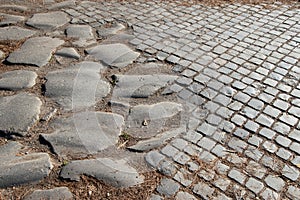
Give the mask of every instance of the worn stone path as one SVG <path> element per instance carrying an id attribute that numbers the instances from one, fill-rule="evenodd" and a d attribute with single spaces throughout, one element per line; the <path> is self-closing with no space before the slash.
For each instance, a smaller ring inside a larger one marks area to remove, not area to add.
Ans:
<path id="1" fill-rule="evenodd" d="M 5 4 L 0 6 L 0 45 L 8 41 L 21 43 L 12 50 L 0 49 L 0 57 L 2 61 L 0 79 L 0 121 L 1 143 L 0 185 L 3 193 L 13 187 L 32 186 L 32 190 L 24 192 L 23 199 L 55 198 L 66 199 L 81 198 L 73 195 L 69 188 L 57 183 L 50 188 L 35 189 L 36 185 L 48 177 L 54 167 L 62 181 L 80 181 L 82 176 L 88 176 L 116 188 L 137 187 L 147 181 L 144 173 L 158 171 L 163 177 L 149 196 L 148 200 L 171 199 L 300 199 L 300 60 L 300 12 L 297 6 L 277 3 L 271 6 L 230 4 L 217 7 L 206 6 L 199 4 L 186 6 L 176 2 L 137 1 L 133 2 L 96 2 L 67 0 L 59 3 L 47 1 L 41 6 Z"/>

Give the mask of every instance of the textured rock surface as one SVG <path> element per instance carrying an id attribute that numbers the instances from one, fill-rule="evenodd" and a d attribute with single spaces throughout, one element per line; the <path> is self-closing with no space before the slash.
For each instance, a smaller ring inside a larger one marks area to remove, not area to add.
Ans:
<path id="1" fill-rule="evenodd" d="M 125 29 L 125 26 L 119 23 L 116 23 L 111 26 L 113 27 L 105 28 L 100 28 L 97 32 L 97 34 L 101 37 L 107 37 L 111 35 L 113 35 L 122 30 Z"/>
<path id="2" fill-rule="evenodd" d="M 30 128 L 39 118 L 40 108 L 42 104 L 39 98 L 31 94 L 25 93 L 19 93 L 19 94 L 11 96 L 4 97 L 0 97 L 0 131 L 7 133 L 16 133 L 25 136 Z"/>
<path id="3" fill-rule="evenodd" d="M 24 200 L 34 200 L 41 199 L 58 200 L 69 200 L 73 199 L 73 196 L 69 189 L 66 187 L 59 187 L 55 188 L 46 190 L 36 190 L 32 193 L 24 197 Z"/>
<path id="4" fill-rule="evenodd" d="M 76 41 L 72 42 L 75 46 L 82 47 L 83 47 L 96 43 L 93 32 L 92 27 L 88 25 L 71 25 L 67 27 L 66 30 L 67 37 L 77 39 Z"/>
<path id="5" fill-rule="evenodd" d="M 68 68 L 60 70 L 49 72 L 46 77 L 47 80 L 46 85 L 46 96 L 51 98 L 62 106 L 66 110 L 87 108 L 94 105 L 101 98 L 106 96 L 110 91 L 110 85 L 105 81 L 101 80 L 100 71 L 105 68 L 99 63 L 93 62 L 84 61 Z"/>
<path id="6" fill-rule="evenodd" d="M 0 40 L 19 40 L 24 39 L 33 35 L 37 32 L 29 29 L 26 29 L 15 26 L 11 26 L 9 27 L 0 28 Z"/>
<path id="7" fill-rule="evenodd" d="M 127 46 L 123 44 L 116 44 L 99 45 L 95 47 L 90 48 L 86 50 L 87 52 L 90 56 L 98 61 L 101 61 L 110 66 L 120 68 L 124 67 L 132 63 L 140 54 L 134 51 Z"/>
<path id="8" fill-rule="evenodd" d="M 50 134 L 42 134 L 43 138 L 50 143 L 55 153 L 61 156 L 67 155 L 78 156 L 85 156 L 89 154 L 95 154 L 100 151 L 115 145 L 118 141 L 118 137 L 121 133 L 124 122 L 124 118 L 117 114 L 101 112 L 82 112 L 67 118 L 61 118 L 54 121 L 51 125 L 56 130 Z"/>
<path id="9" fill-rule="evenodd" d="M 7 90 L 19 90 L 33 87 L 35 85 L 36 81 L 37 75 L 35 72 L 23 70 L 14 70 L 16 71 L 11 71 L 0 74 L 0 89 Z"/>
<path id="10" fill-rule="evenodd" d="M 0 13 L 0 16 L 2 16 L 2 20 L 0 22 L 0 26 L 3 26 L 17 24 L 19 22 L 21 22 L 25 20 L 25 17 L 24 16 L 14 15 L 7 14 L 3 13 Z"/>
<path id="11" fill-rule="evenodd" d="M 57 53 L 56 51 L 55 55 L 67 58 L 79 59 L 80 58 L 80 54 L 73 48 L 63 48 L 59 50 L 57 50 Z"/>
<path id="12" fill-rule="evenodd" d="M 35 65 L 39 67 L 41 67 L 47 64 L 51 58 L 52 54 L 58 46 L 62 45 L 65 41 L 56 38 L 44 37 L 34 37 L 36 38 L 31 38 L 26 41 L 19 49 L 10 54 L 8 58 L 7 59 L 8 62 L 15 64 L 24 64 Z"/>
<path id="13" fill-rule="evenodd" d="M 41 13 L 35 14 L 25 23 L 28 25 L 34 27 L 38 29 L 46 30 L 50 30 L 55 29 L 66 24 L 69 20 L 68 16 L 66 13 L 59 11 L 54 11 L 56 12 Z"/>
<path id="14" fill-rule="evenodd" d="M 1 188 L 23 184 L 39 182 L 41 180 L 49 174 L 52 168 L 52 164 L 51 164 L 49 155 L 46 153 L 33 153 L 22 156 L 17 155 L 23 146 L 17 142 L 10 142 L 6 144 L 1 146 L 0 147 L 0 157 L 1 161 L 0 166 L 0 186 Z"/>
<path id="15" fill-rule="evenodd" d="M 74 180 L 79 181 L 81 175 L 86 175 L 94 177 L 105 182 L 106 183 L 116 187 L 128 187 L 136 185 L 143 183 L 144 177 L 138 174 L 136 170 L 128 165 L 125 160 L 117 160 L 109 158 L 96 158 L 98 159 L 87 160 L 83 160 L 73 161 L 63 168 L 60 175 L 62 178 Z"/>

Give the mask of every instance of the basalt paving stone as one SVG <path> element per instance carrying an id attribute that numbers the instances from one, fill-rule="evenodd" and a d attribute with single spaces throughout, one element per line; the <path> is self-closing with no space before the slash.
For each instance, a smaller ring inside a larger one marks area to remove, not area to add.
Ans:
<path id="1" fill-rule="evenodd" d="M 49 125 L 54 128 L 54 132 L 50 134 L 41 134 L 42 138 L 46 140 L 51 146 L 56 154 L 60 156 L 64 156 L 68 155 L 73 156 L 84 156 L 97 153 L 107 148 L 115 145 L 118 141 L 118 137 L 121 133 L 124 122 L 124 118 L 120 115 L 112 113 L 100 112 L 81 112 L 73 115 L 69 117 L 56 119 Z"/>
<path id="2" fill-rule="evenodd" d="M 100 45 L 87 49 L 86 52 L 90 55 L 87 57 L 90 57 L 98 61 L 101 61 L 108 65 L 112 67 L 121 68 L 125 67 L 130 64 L 132 63 L 139 57 L 140 53 L 134 51 L 124 44 L 115 43 L 117 44 L 112 44 Z"/>
<path id="3" fill-rule="evenodd" d="M 58 47 L 64 43 L 64 41 L 56 38 L 44 37 L 34 37 L 36 38 L 31 38 L 26 41 L 21 47 L 12 53 L 11 53 L 7 59 L 8 62 L 14 64 L 24 64 L 35 65 L 39 67 L 45 66 L 49 61 L 51 58 L 52 54 L 56 49 Z"/>
<path id="4" fill-rule="evenodd" d="M 26 24 L 35 28 L 48 31 L 58 28 L 61 26 L 62 26 L 69 22 L 69 19 L 67 14 L 63 12 L 59 11 L 54 11 L 56 12 L 40 13 L 34 14 L 31 18 L 27 20 Z"/>
<path id="5" fill-rule="evenodd" d="M 56 50 L 58 51 L 54 54 L 61 57 L 76 59 L 79 59 L 80 58 L 80 54 L 73 48 L 69 47 L 71 48 L 63 48 L 59 50 Z"/>
<path id="6" fill-rule="evenodd" d="M 74 45 L 80 47 L 85 47 L 89 45 L 97 43 L 96 42 L 93 32 L 92 27 L 88 25 L 69 25 L 66 29 L 66 35 L 68 36 L 66 37 L 78 39 L 75 41 L 71 43 Z"/>
<path id="7" fill-rule="evenodd" d="M 146 98 L 154 94 L 160 89 L 166 86 L 170 83 L 171 83 L 177 79 L 177 76 L 171 75 L 158 74 L 154 74 L 152 75 L 116 75 L 116 85 L 113 92 L 113 98 L 123 97 L 124 98 Z"/>
<path id="8" fill-rule="evenodd" d="M 21 40 L 31 36 L 35 34 L 37 32 L 29 29 L 25 29 L 17 26 L 11 26 L 9 27 L 0 28 L 0 41 L 3 40 Z"/>
<path id="9" fill-rule="evenodd" d="M 11 96 L 4 97 L 0 97 L 0 132 L 3 132 L 7 134 L 19 134 L 23 136 L 27 135 L 28 130 L 36 123 L 39 118 L 40 109 L 42 104 L 41 100 L 37 97 L 31 94 L 27 93 L 19 93 L 19 94 Z"/>
<path id="10" fill-rule="evenodd" d="M 46 190 L 36 190 L 32 193 L 28 195 L 25 196 L 23 200 L 34 200 L 41 199 L 58 200 L 71 200 L 73 199 L 73 195 L 67 187 L 59 187 L 55 188 Z"/>
<path id="11" fill-rule="evenodd" d="M 110 91 L 110 87 L 109 83 L 101 79 L 99 72 L 106 68 L 99 63 L 86 61 L 77 64 L 68 68 L 50 72 L 46 76 L 47 81 L 46 84 L 46 91 L 45 95 L 51 98 L 60 105 L 66 110 L 78 110 L 87 108 L 94 105 L 99 100 L 107 95 Z"/>
<path id="12" fill-rule="evenodd" d="M 2 10 L 6 10 L 21 11 L 23 12 L 26 11 L 30 9 L 26 6 L 19 5 L 13 4 L 2 4 L 1 6 L 0 4 L 0 9 Z"/>
<path id="13" fill-rule="evenodd" d="M 112 27 L 106 28 L 101 28 L 97 30 L 97 32 L 98 36 L 103 37 L 108 37 L 108 36 L 117 34 L 118 32 L 126 28 L 125 27 L 125 26 L 119 23 L 116 23 L 111 26 Z"/>
<path id="14" fill-rule="evenodd" d="M 99 180 L 101 180 L 107 184 L 117 187 L 128 187 L 137 185 L 143 183 L 144 177 L 137 172 L 133 167 L 129 166 L 126 160 L 124 159 L 119 160 L 111 158 L 99 158 L 95 159 L 85 160 L 80 160 L 72 161 L 63 168 L 60 174 L 61 177 L 65 179 L 69 179 L 77 181 L 81 180 L 80 179 L 80 175 L 85 175 L 94 177 Z"/>
<path id="15" fill-rule="evenodd" d="M 10 90 L 14 91 L 16 90 L 20 90 L 33 87 L 34 86 L 36 82 L 37 75 L 36 73 L 32 71 L 20 70 L 14 70 L 16 71 L 11 71 L 0 74 L 0 90 Z"/>
<path id="16" fill-rule="evenodd" d="M 181 104 L 172 102 L 161 102 L 156 104 L 148 105 L 138 105 L 131 108 L 129 112 L 129 116 L 127 117 L 126 126 L 127 126 L 126 131 L 131 135 L 137 138 L 149 138 L 157 135 L 163 130 L 167 128 L 166 125 L 169 122 L 167 121 L 172 119 L 172 124 L 168 127 L 169 129 L 176 128 L 180 126 L 180 119 L 173 119 L 177 115 L 183 110 L 183 106 Z"/>
<path id="17" fill-rule="evenodd" d="M 14 15 L 7 14 L 3 13 L 0 13 L 0 16 L 2 16 L 2 18 L 0 22 L 0 26 L 6 26 L 16 24 L 25 20 L 25 17 L 24 16 Z"/>
<path id="18" fill-rule="evenodd" d="M 52 166 L 49 155 L 46 153 L 32 153 L 22 156 L 19 155 L 19 152 L 22 148 L 24 146 L 17 142 L 12 141 L 4 145 L 0 146 L 0 157 L 1 161 L 0 166 L 0 187 L 2 188 L 24 184 L 32 183 L 36 183 L 41 180 L 45 177 L 48 176 L 52 168 Z"/>
<path id="19" fill-rule="evenodd" d="M 49 10 L 53 10 L 65 8 L 72 7 L 76 5 L 76 1 L 74 0 L 67 0 L 65 1 L 64 1 L 50 5 L 48 8 Z"/>

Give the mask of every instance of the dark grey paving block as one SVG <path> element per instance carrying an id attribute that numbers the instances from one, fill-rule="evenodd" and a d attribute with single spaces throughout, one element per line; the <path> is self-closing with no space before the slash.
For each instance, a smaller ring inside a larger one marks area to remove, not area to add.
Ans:
<path id="1" fill-rule="evenodd" d="M 7 90 L 19 90 L 23 89 L 30 88 L 35 85 L 36 81 L 37 75 L 35 72 L 23 70 L 14 70 L 16 71 L 11 71 L 0 74 L 0 89 Z"/>
<path id="2" fill-rule="evenodd" d="M 58 200 L 71 200 L 73 199 L 73 195 L 67 187 L 56 187 L 56 188 L 45 190 L 36 190 L 30 194 L 25 196 L 24 199 L 25 200 L 34 200 L 41 199 Z"/>
<path id="3" fill-rule="evenodd" d="M 41 67 L 47 64 L 51 58 L 52 54 L 56 49 L 56 48 L 64 43 L 64 41 L 56 38 L 44 37 L 34 37 L 36 38 L 31 38 L 26 41 L 19 49 L 10 54 L 8 58 L 7 59 L 8 62 L 15 64 L 24 64 L 35 65 L 39 67 Z"/>
<path id="4" fill-rule="evenodd" d="M 52 30 L 64 25 L 69 22 L 69 19 L 67 14 L 63 12 L 59 11 L 54 11 L 56 12 L 40 13 L 35 14 L 25 23 L 28 25 L 34 27 L 38 29 L 47 30 Z"/>
<path id="5" fill-rule="evenodd" d="M 0 28 L 0 41 L 3 40 L 21 40 L 29 37 L 35 34 L 37 32 L 29 29 L 25 29 L 17 26 L 10 26 L 8 27 Z"/>
<path id="6" fill-rule="evenodd" d="M 91 176 L 106 183 L 116 187 L 128 187 L 138 185 L 143 183 L 144 179 L 143 175 L 140 175 L 133 167 L 129 166 L 125 159 L 118 160 L 111 158 L 99 158 L 95 159 L 85 160 L 80 160 L 72 161 L 63 168 L 60 174 L 61 178 L 68 179 L 78 181 L 80 180 L 80 176 L 83 175 Z"/>
<path id="7" fill-rule="evenodd" d="M 27 135 L 27 131 L 36 123 L 39 118 L 40 110 L 42 104 L 41 100 L 37 97 L 31 94 L 25 93 L 21 93 L 12 96 L 2 97 L 0 99 L 0 131 L 8 134 L 15 133 L 19 134 L 23 136 Z"/>

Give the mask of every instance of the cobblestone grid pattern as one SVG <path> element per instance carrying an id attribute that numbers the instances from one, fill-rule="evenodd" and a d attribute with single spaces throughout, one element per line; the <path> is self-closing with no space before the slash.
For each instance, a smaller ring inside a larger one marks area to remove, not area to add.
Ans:
<path id="1" fill-rule="evenodd" d="M 174 112 L 168 113 L 168 117 L 176 115 L 174 108 L 180 110 L 180 104 L 184 105 L 185 119 L 184 130 L 177 133 L 169 133 L 165 140 L 154 144 L 146 139 L 154 147 L 144 149 L 144 145 L 131 147 L 142 152 L 143 157 L 149 167 L 160 172 L 164 177 L 149 199 L 154 200 L 169 198 L 174 199 L 271 199 L 300 199 L 300 85 L 300 10 L 289 5 L 278 4 L 271 7 L 260 5 L 242 5 L 236 4 L 213 7 L 202 5 L 193 5 L 187 6 L 171 2 L 139 1 L 127 3 L 117 2 L 103 2 L 99 3 L 83 1 L 67 7 L 53 8 L 64 12 L 70 20 L 70 27 L 66 29 L 67 36 L 75 32 L 76 26 L 83 26 L 87 33 L 82 33 L 82 41 L 73 42 L 73 46 L 84 49 L 87 60 L 100 60 L 105 64 L 124 69 L 132 61 L 124 62 L 111 57 L 99 58 L 98 49 L 94 48 L 98 41 L 90 33 L 97 31 L 100 40 L 116 36 L 109 41 L 125 40 L 126 35 L 114 35 L 122 29 L 131 34 L 125 48 L 121 45 L 113 47 L 128 52 L 127 47 L 136 50 L 125 55 L 133 59 L 132 63 L 147 64 L 156 63 L 172 66 L 173 75 L 166 75 L 165 79 L 171 80 L 171 84 L 161 83 L 164 90 L 162 94 L 166 95 L 176 93 L 177 101 L 164 105 L 172 107 Z M 51 145 L 56 153 L 62 156 L 70 153 L 57 142 L 57 135 L 53 134 L 41 134 Z M 70 70 L 50 72 L 47 74 L 50 90 L 46 90 L 46 96 L 54 99 L 60 95 L 50 91 L 60 73 L 74 73 Z M 68 174 L 69 168 L 79 171 L 80 162 L 93 165 L 93 159 L 83 161 L 73 161 L 63 169 L 62 176 L 76 180 L 77 174 Z M 96 65 L 86 72 L 88 77 L 95 77 L 93 70 L 97 73 L 104 68 Z M 109 92 L 109 86 L 103 83 L 99 98 L 105 97 Z M 113 134 L 115 138 L 120 132 L 120 127 L 124 120 L 121 116 Z M 128 175 L 124 178 L 133 183 L 138 184 L 142 181 L 140 177 L 136 178 Z M 68 102 L 58 102 L 66 110 L 73 109 Z M 93 169 L 87 172 L 101 179 L 102 175 Z M 111 184 L 117 186 L 129 183 L 110 180 Z M 69 118 L 55 120 L 59 124 L 68 123 Z M 163 105 L 158 103 L 144 109 L 156 109 Z M 64 55 L 81 56 L 69 51 L 56 55 Z M 133 168 L 128 166 L 129 173 L 139 176 Z M 62 44 L 56 41 L 50 49 L 55 49 Z M 79 146 L 73 153 L 85 154 Z M 10 54 L 7 61 L 18 63 Z M 122 162 L 115 161 L 116 166 L 123 167 Z M 57 28 L 66 22 L 57 22 Z M 22 134 L 26 136 L 26 131 L 20 127 Z M 104 147 L 93 146 L 90 152 L 95 149 Z M 126 94 L 121 92 L 117 94 L 123 97 Z M 78 113 L 78 119 L 85 117 Z M 113 163 L 105 158 L 103 162 Z M 48 35 L 54 38 L 56 33 Z M 124 78 L 133 78 L 126 74 Z M 120 87 L 123 82 L 119 77 Z M 42 66 L 44 61 L 36 64 Z"/>

